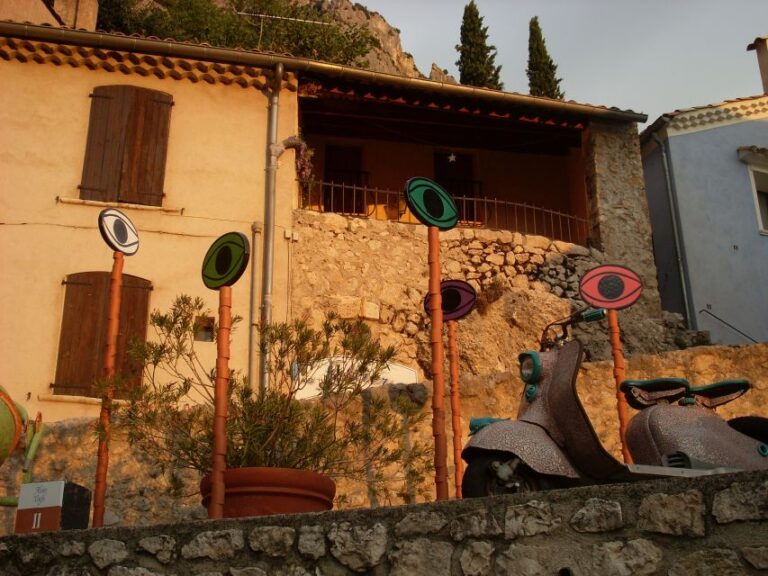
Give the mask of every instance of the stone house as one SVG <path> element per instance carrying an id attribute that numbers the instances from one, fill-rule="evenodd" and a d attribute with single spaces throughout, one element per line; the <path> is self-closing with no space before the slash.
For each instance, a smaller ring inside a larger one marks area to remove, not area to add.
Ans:
<path id="1" fill-rule="evenodd" d="M 641 134 L 643 162 L 654 241 L 654 249 L 662 308 L 685 315 L 690 329 L 710 331 L 712 342 L 726 344 L 744 344 L 768 341 L 768 301 L 765 297 L 768 269 L 764 264 L 768 257 L 768 52 L 765 38 L 757 38 L 747 49 L 757 51 L 765 94 L 680 110 L 662 115 Z"/>
<path id="2" fill-rule="evenodd" d="M 662 331 L 636 125 L 646 116 L 630 111 L 408 78 L 298 58 L 84 30 L 85 16 L 72 28 L 18 22 L 23 16 L 0 13 L 0 42 L 0 165 L 3 218 L 0 259 L 4 328 L 0 351 L 4 387 L 32 413 L 42 411 L 46 420 L 96 415 L 98 407 L 92 381 L 98 377 L 110 251 L 97 236 L 97 216 L 104 207 L 119 207 L 134 221 L 142 244 L 138 253 L 127 260 L 120 350 L 131 336 L 146 337 L 148 311 L 167 308 L 179 292 L 203 297 L 213 310 L 217 302 L 200 280 L 201 259 L 214 238 L 233 229 L 251 238 L 252 258 L 249 270 L 233 290 L 234 309 L 251 328 L 233 342 L 232 365 L 254 373 L 257 361 L 254 325 L 265 318 L 281 320 L 336 307 L 337 284 L 306 281 L 335 268 L 353 305 L 343 311 L 389 326 L 396 318 L 383 312 L 384 293 L 411 296 L 410 315 L 426 289 L 426 269 L 417 257 L 391 280 L 372 287 L 365 282 L 374 270 L 387 268 L 398 245 L 424 239 L 403 205 L 401 193 L 405 180 L 416 175 L 437 179 L 456 197 L 463 227 L 445 242 L 479 241 L 489 233 L 512 254 L 525 243 L 540 262 L 508 272 L 533 278 L 550 252 L 590 254 L 590 246 L 605 258 L 634 268 L 644 280 L 645 292 L 625 329 L 628 342 L 638 336 L 634 350 L 655 349 L 646 336 Z M 364 226 L 374 226 L 378 238 L 362 235 L 373 253 L 361 266 L 350 266 L 357 246 L 330 246 L 317 231 L 328 225 L 337 244 Z M 486 260 L 510 258 L 489 251 L 472 264 L 478 288 L 492 283 L 496 270 Z M 406 319 L 415 329 L 395 331 L 387 337 L 406 341 L 422 329 L 419 323 Z M 201 342 L 201 356 L 210 364 L 215 356 L 214 345 Z M 523 279 L 526 287 L 548 289 L 544 284 Z M 460 265 L 452 274 L 474 274 Z"/>

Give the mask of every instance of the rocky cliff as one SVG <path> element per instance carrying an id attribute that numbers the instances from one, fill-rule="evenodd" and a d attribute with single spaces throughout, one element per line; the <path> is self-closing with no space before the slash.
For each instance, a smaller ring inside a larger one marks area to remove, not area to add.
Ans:
<path id="1" fill-rule="evenodd" d="M 403 50 L 400 37 L 400 31 L 388 23 L 384 16 L 350 0 L 295 0 L 300 3 L 312 4 L 335 19 L 353 25 L 364 25 L 369 29 L 374 39 L 374 46 L 366 57 L 370 69 L 375 71 L 411 77 L 426 77 L 417 68 L 414 60 L 411 54 Z M 433 63 L 428 75 L 429 79 L 444 83 L 457 84 L 457 80 L 437 63 Z"/>
<path id="2" fill-rule="evenodd" d="M 370 10 L 358 3 L 354 3 L 349 0 L 303 0 L 304 3 L 311 3 L 337 20 L 354 25 L 364 25 L 369 29 L 374 39 L 374 46 L 367 56 L 370 69 L 375 71 L 414 77 L 423 77 L 416 67 L 413 57 L 402 49 L 399 30 L 391 26 L 381 14 Z"/>

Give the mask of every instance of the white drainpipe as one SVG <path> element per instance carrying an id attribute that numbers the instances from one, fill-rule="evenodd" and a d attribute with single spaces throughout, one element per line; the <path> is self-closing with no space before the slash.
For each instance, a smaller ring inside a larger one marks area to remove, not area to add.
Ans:
<path id="1" fill-rule="evenodd" d="M 265 192 L 265 213 L 263 235 L 263 259 L 261 318 L 260 322 L 262 326 L 270 325 L 272 318 L 272 306 L 275 234 L 276 186 L 278 161 L 280 157 L 287 148 L 297 149 L 305 146 L 304 142 L 297 136 L 288 137 L 280 143 L 277 142 L 277 132 L 279 104 L 279 95 L 283 73 L 283 64 L 276 64 L 274 83 L 270 92 L 267 133 L 268 141 Z M 268 380 L 269 352 L 266 348 L 261 348 L 261 364 L 259 386 L 260 391 L 266 390 Z M 257 328 L 252 318 L 251 328 L 255 335 Z M 254 364 L 255 360 L 254 356 L 249 356 Z M 249 360 L 249 371 L 252 366 Z M 252 372 L 255 373 L 255 365 Z"/>

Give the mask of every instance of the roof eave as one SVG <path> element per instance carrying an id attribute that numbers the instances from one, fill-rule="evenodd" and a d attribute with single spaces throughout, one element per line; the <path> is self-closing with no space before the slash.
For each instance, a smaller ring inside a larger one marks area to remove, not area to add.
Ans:
<path id="1" fill-rule="evenodd" d="M 651 140 L 656 133 L 668 125 L 671 119 L 670 115 L 665 114 L 662 115 L 640 133 L 640 143 L 642 147 Z"/>
<path id="2" fill-rule="evenodd" d="M 177 57 L 257 67 L 274 67 L 281 63 L 287 71 L 302 72 L 335 78 L 342 78 L 363 83 L 380 84 L 420 91 L 440 93 L 456 97 L 553 111 L 574 113 L 593 118 L 623 122 L 645 122 L 648 115 L 611 108 L 603 108 L 577 103 L 440 82 L 418 78 L 411 78 L 303 58 L 164 40 L 119 35 L 11 22 L 0 22 L 0 35 L 30 40 L 126 51 L 161 56 Z"/>

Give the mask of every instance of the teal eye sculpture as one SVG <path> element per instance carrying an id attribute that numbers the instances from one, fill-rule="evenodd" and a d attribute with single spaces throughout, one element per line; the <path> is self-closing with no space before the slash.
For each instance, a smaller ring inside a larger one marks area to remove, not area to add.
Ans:
<path id="1" fill-rule="evenodd" d="M 422 224 L 436 227 L 444 232 L 456 226 L 458 219 L 458 211 L 452 197 L 440 185 L 433 181 L 422 177 L 416 177 L 407 180 L 405 190 L 406 202 L 410 210 Z"/>

